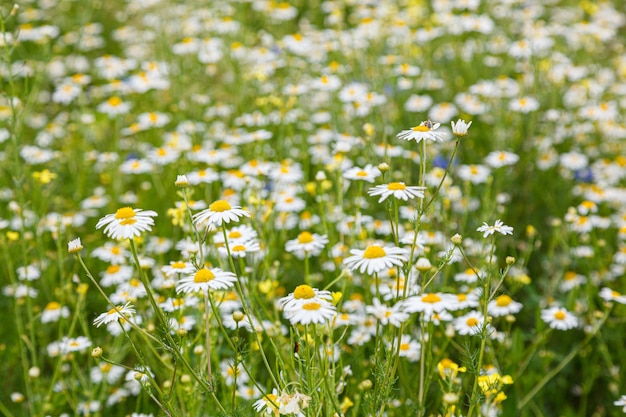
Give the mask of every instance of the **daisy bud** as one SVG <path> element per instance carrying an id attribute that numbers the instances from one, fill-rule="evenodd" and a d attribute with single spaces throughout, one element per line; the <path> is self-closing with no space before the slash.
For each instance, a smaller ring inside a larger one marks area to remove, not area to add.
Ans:
<path id="1" fill-rule="evenodd" d="M 320 170 L 319 172 L 318 170 L 315 176 L 315 180 L 320 182 L 323 181 L 327 179 L 326 174 L 322 171 Z"/>
<path id="2" fill-rule="evenodd" d="M 199 355 L 203 354 L 204 352 L 204 347 L 201 345 L 196 345 L 193 350 L 194 354 Z"/>
<path id="3" fill-rule="evenodd" d="M 181 188 L 186 187 L 190 185 L 187 177 L 185 176 L 187 175 L 177 175 L 177 178 L 175 182 L 175 186 Z"/>
<path id="4" fill-rule="evenodd" d="M 23 402 L 25 398 L 23 394 L 18 392 L 14 392 L 10 394 L 10 398 L 13 403 L 21 403 Z"/>
<path id="5" fill-rule="evenodd" d="M 445 393 L 442 398 L 443 402 L 448 405 L 452 405 L 457 403 L 459 399 L 458 395 L 454 393 Z"/>
<path id="6" fill-rule="evenodd" d="M 235 311 L 234 313 L 233 311 L 232 317 L 235 322 L 241 322 L 244 318 L 244 313 L 240 311 Z"/>
<path id="7" fill-rule="evenodd" d="M 463 239 L 461 235 L 457 233 L 453 237 L 452 235 L 451 239 L 450 239 L 453 244 L 458 246 L 459 245 L 462 243 L 462 239 Z"/>
<path id="8" fill-rule="evenodd" d="M 365 391 L 371 389 L 373 385 L 372 381 L 368 379 L 364 379 L 359 385 L 358 388 L 363 391 Z"/>
<path id="9" fill-rule="evenodd" d="M 188 332 L 187 330 L 183 328 L 179 328 L 176 332 L 177 336 L 182 337 L 186 336 Z"/>
<path id="10" fill-rule="evenodd" d="M 427 258 L 422 257 L 417 260 L 416 265 L 416 269 L 421 272 L 425 272 L 431 269 L 432 268 L 432 264 L 430 262 Z"/>
<path id="11" fill-rule="evenodd" d="M 40 368 L 36 367 L 31 367 L 28 372 L 29 377 L 34 378 L 36 378 L 40 376 Z"/>
<path id="12" fill-rule="evenodd" d="M 10 15 L 11 16 L 15 16 L 17 13 L 20 7 L 18 4 L 14 4 L 11 10 Z"/>
<path id="13" fill-rule="evenodd" d="M 363 125 L 363 130 L 368 137 L 372 137 L 374 135 L 375 131 L 375 129 L 373 125 L 369 123 L 367 123 Z"/>
<path id="14" fill-rule="evenodd" d="M 506 264 L 509 265 L 513 265 L 516 261 L 515 257 L 509 256 L 507 256 L 506 259 Z"/>
<path id="15" fill-rule="evenodd" d="M 92 350 L 91 355 L 94 358 L 99 358 L 102 356 L 103 352 L 102 348 L 100 347 L 96 347 Z"/>
<path id="16" fill-rule="evenodd" d="M 387 163 L 383 162 L 378 165 L 379 172 L 380 170 L 382 174 L 383 173 L 389 170 L 389 165 Z"/>
<path id="17" fill-rule="evenodd" d="M 187 384 L 191 382 L 191 379 L 190 375 L 186 374 L 182 374 L 184 375 L 181 375 L 180 382 L 184 384 Z"/>

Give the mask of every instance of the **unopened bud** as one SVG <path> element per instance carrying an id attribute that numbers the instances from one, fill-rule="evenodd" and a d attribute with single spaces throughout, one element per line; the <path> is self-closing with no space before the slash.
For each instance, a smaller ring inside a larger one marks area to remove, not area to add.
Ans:
<path id="1" fill-rule="evenodd" d="M 453 235 L 450 240 L 455 245 L 461 245 L 463 239 L 461 235 L 457 233 L 458 234 Z"/>
<path id="2" fill-rule="evenodd" d="M 368 379 L 364 379 L 359 385 L 358 388 L 363 391 L 365 391 L 371 389 L 373 385 L 372 381 Z"/>
<path id="3" fill-rule="evenodd" d="M 515 257 L 509 256 L 507 256 L 506 259 L 506 264 L 509 265 L 513 265 L 516 261 Z"/>
<path id="4" fill-rule="evenodd" d="M 431 269 L 432 265 L 428 258 L 420 257 L 417 261 L 415 266 L 417 270 L 421 272 L 425 272 Z"/>
<path id="5" fill-rule="evenodd" d="M 242 321 L 244 318 L 245 317 L 243 312 L 239 311 L 236 311 L 232 313 L 232 317 L 234 321 L 238 323 Z"/>
<path id="6" fill-rule="evenodd" d="M 389 169 L 389 165 L 387 163 L 383 162 L 384 163 L 380 163 L 378 166 L 379 171 L 381 171 L 381 173 L 387 172 Z"/>
<path id="7" fill-rule="evenodd" d="M 102 348 L 100 347 L 96 347 L 92 350 L 91 355 L 94 358 L 98 358 L 102 356 L 103 352 Z"/>

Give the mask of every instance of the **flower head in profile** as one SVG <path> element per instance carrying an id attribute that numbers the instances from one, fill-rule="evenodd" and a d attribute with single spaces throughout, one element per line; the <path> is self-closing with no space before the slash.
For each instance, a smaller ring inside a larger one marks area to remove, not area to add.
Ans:
<path id="1" fill-rule="evenodd" d="M 378 202 L 380 203 L 391 196 L 404 201 L 415 198 L 424 198 L 424 193 L 425 187 L 417 186 L 408 186 L 403 182 L 393 182 L 388 184 L 382 184 L 369 189 L 368 195 L 373 196 L 380 196 Z"/>
<path id="2" fill-rule="evenodd" d="M 80 238 L 78 238 L 68 242 L 68 252 L 72 254 L 80 252 L 83 248 Z"/>
<path id="3" fill-rule="evenodd" d="M 208 206 L 210 207 L 193 216 L 193 221 L 196 226 L 220 226 L 224 223 L 237 222 L 242 217 L 250 217 L 250 213 L 239 206 L 232 206 L 227 200 L 217 200 Z"/>
<path id="4" fill-rule="evenodd" d="M 233 272 L 224 271 L 219 268 L 208 268 L 204 267 L 181 279 L 175 290 L 179 293 L 201 292 L 208 294 L 209 290 L 224 290 L 233 286 L 236 281 L 236 276 Z"/>
<path id="5" fill-rule="evenodd" d="M 111 238 L 116 239 L 131 239 L 140 236 L 143 231 L 150 231 L 154 223 L 153 217 L 158 215 L 155 211 L 138 209 L 134 209 L 130 207 L 125 207 L 117 210 L 116 213 L 107 215 L 99 220 L 95 229 L 99 229 L 105 225 L 104 233 Z"/>
<path id="6" fill-rule="evenodd" d="M 469 123 L 461 119 L 458 119 L 456 123 L 453 121 L 451 122 L 452 130 L 453 134 L 458 137 L 466 136 L 468 135 L 468 131 L 472 123 L 472 121 L 469 122 Z"/>
<path id="7" fill-rule="evenodd" d="M 483 233 L 483 239 L 497 232 L 503 235 L 512 235 L 513 227 L 508 226 L 503 224 L 502 220 L 497 220 L 493 226 L 489 226 L 486 222 L 483 222 L 483 226 L 480 227 L 476 230 Z"/>
<path id="8" fill-rule="evenodd" d="M 358 270 L 362 273 L 372 274 L 387 270 L 395 266 L 400 266 L 407 261 L 408 250 L 397 247 L 384 247 L 377 245 L 370 245 L 364 250 L 354 249 L 350 250 L 351 256 L 343 260 L 343 262 L 349 270 Z"/>
<path id="9" fill-rule="evenodd" d="M 103 324 L 107 324 L 122 319 L 127 320 L 135 314 L 135 308 L 129 303 L 124 304 L 126 305 L 121 306 L 117 306 L 104 313 L 100 314 L 94 321 L 94 326 L 99 327 Z"/>
<path id="10" fill-rule="evenodd" d="M 441 132 L 436 132 L 440 125 L 439 123 L 433 123 L 430 121 L 424 121 L 417 126 L 404 130 L 397 134 L 398 138 L 409 141 L 413 140 L 418 143 L 424 140 L 443 141 L 445 133 Z"/>

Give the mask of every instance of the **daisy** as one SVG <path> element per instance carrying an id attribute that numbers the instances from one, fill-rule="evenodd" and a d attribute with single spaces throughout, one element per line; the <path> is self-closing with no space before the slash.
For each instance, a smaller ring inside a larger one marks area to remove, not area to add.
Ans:
<path id="1" fill-rule="evenodd" d="M 258 400 L 253 404 L 253 408 L 260 413 L 265 411 L 265 414 L 271 414 L 278 415 L 278 407 L 280 407 L 280 402 L 278 402 L 278 392 L 274 387 L 272 393 L 264 395 L 264 397 Z"/>
<path id="2" fill-rule="evenodd" d="M 311 256 L 318 256 L 329 241 L 327 235 L 320 235 L 316 233 L 311 234 L 309 231 L 304 231 L 299 234 L 297 238 L 286 242 L 285 249 L 287 252 L 292 253 L 299 259 L 304 259 L 306 255 Z"/>
<path id="3" fill-rule="evenodd" d="M 281 298 L 278 302 L 279 306 L 282 306 L 283 310 L 290 310 L 295 309 L 308 302 L 325 303 L 331 303 L 332 297 L 330 291 L 320 290 L 313 288 L 308 285 L 300 285 L 295 288 L 294 292 L 285 297 Z"/>
<path id="4" fill-rule="evenodd" d="M 470 182 L 474 184 L 480 184 L 485 183 L 488 179 L 491 172 L 490 168 L 482 165 L 477 165 L 474 164 L 470 165 L 461 165 L 458 167 L 457 174 L 461 180 Z"/>
<path id="5" fill-rule="evenodd" d="M 503 224 L 502 220 L 496 220 L 494 226 L 489 226 L 485 221 L 482 226 L 477 229 L 478 232 L 483 232 L 483 239 L 497 232 L 503 235 L 512 235 L 513 227 L 508 226 Z"/>
<path id="6" fill-rule="evenodd" d="M 501 295 L 488 303 L 488 313 L 495 317 L 506 316 L 506 315 L 518 313 L 521 309 L 523 305 L 520 303 L 513 300 L 507 295 Z"/>
<path id="7" fill-rule="evenodd" d="M 456 331 L 461 335 L 476 335 L 481 332 L 483 327 L 484 317 L 480 312 L 476 311 L 472 311 L 462 316 L 457 318 L 453 321 L 453 325 Z"/>
<path id="8" fill-rule="evenodd" d="M 624 295 L 616 291 L 614 291 L 607 287 L 604 287 L 600 290 L 599 295 L 603 300 L 608 301 L 613 301 L 617 302 L 621 304 L 626 304 L 626 295 Z"/>
<path id="9" fill-rule="evenodd" d="M 467 136 L 468 132 L 468 130 L 473 122 L 471 121 L 468 123 L 462 119 L 458 119 L 456 123 L 456 125 L 454 121 L 451 122 L 452 130 L 453 134 L 458 137 L 465 136 Z"/>
<path id="10" fill-rule="evenodd" d="M 125 207 L 117 210 L 115 214 L 110 214 L 100 219 L 96 226 L 96 230 L 106 225 L 104 232 L 106 235 L 114 239 L 131 239 L 134 237 L 139 237 L 142 231 L 150 231 L 154 223 L 153 217 L 159 215 L 155 212 L 150 210 L 134 209 L 130 207 Z"/>
<path id="11" fill-rule="evenodd" d="M 121 319 L 126 320 L 134 315 L 136 311 L 130 303 L 126 303 L 125 305 L 121 306 L 117 306 L 104 313 L 100 314 L 93 322 L 96 327 L 99 327 L 103 324 L 108 324 L 112 322 L 117 321 Z"/>
<path id="12" fill-rule="evenodd" d="M 401 303 L 397 303 L 392 307 L 388 307 L 387 305 L 383 304 L 375 297 L 371 306 L 366 306 L 366 312 L 372 315 L 379 320 L 382 325 L 390 324 L 398 328 L 402 325 L 401 324 L 409 318 L 409 314 L 401 311 Z"/>
<path id="13" fill-rule="evenodd" d="M 52 301 L 48 303 L 44 309 L 41 318 L 41 322 L 44 323 L 57 322 L 61 318 L 66 318 L 70 316 L 70 311 L 68 307 L 64 306 L 57 302 Z"/>
<path id="14" fill-rule="evenodd" d="M 327 302 L 322 302 L 308 301 L 303 303 L 298 307 L 293 308 L 289 310 L 284 311 L 285 318 L 286 318 L 290 321 L 292 325 L 301 324 L 305 325 L 310 324 L 324 324 L 330 321 L 336 314 L 336 307 Z"/>
<path id="15" fill-rule="evenodd" d="M 414 140 L 418 143 L 424 140 L 443 141 L 444 136 L 444 132 L 434 132 L 439 128 L 440 124 L 438 123 L 433 123 L 429 121 L 424 121 L 419 125 L 407 130 L 404 130 L 397 134 L 398 138 L 409 141 Z"/>
<path id="16" fill-rule="evenodd" d="M 485 159 L 486 164 L 493 168 L 499 168 L 505 166 L 513 165 L 519 161 L 519 156 L 514 153 L 506 151 L 494 151 L 489 153 Z"/>
<path id="17" fill-rule="evenodd" d="M 239 258 L 244 257 L 249 253 L 259 252 L 261 249 L 259 242 L 255 240 L 251 240 L 245 241 L 240 240 L 230 244 L 229 243 L 230 255 L 235 258 Z M 229 253 L 226 247 L 222 246 L 218 248 L 218 252 L 223 256 L 227 257 Z"/>
<path id="18" fill-rule="evenodd" d="M 74 254 L 80 252 L 83 248 L 80 238 L 78 238 L 68 242 L 68 253 Z"/>
<path id="19" fill-rule="evenodd" d="M 222 270 L 218 268 L 211 268 L 211 269 L 204 267 L 180 280 L 179 284 L 177 285 L 176 290 L 179 293 L 183 292 L 186 293 L 201 291 L 207 294 L 209 290 L 223 290 L 232 287 L 234 283 L 237 279 L 234 273 Z"/>
<path id="20" fill-rule="evenodd" d="M 407 261 L 408 250 L 397 247 L 384 247 L 377 245 L 370 245 L 364 250 L 354 249 L 350 250 L 351 256 L 343 260 L 343 262 L 349 270 L 354 270 L 358 269 L 361 273 L 367 272 L 367 274 L 377 273 L 395 266 L 400 266 Z"/>
<path id="21" fill-rule="evenodd" d="M 379 169 L 368 163 L 364 168 L 354 167 L 347 170 L 343 173 L 343 177 L 349 180 L 359 180 L 368 182 L 373 183 L 377 177 L 381 175 L 381 173 Z"/>
<path id="22" fill-rule="evenodd" d="M 161 271 L 165 274 L 166 277 L 171 277 L 177 274 L 189 274 L 193 272 L 194 268 L 192 264 L 188 262 L 182 261 L 171 261 L 169 265 L 161 267 Z"/>
<path id="23" fill-rule="evenodd" d="M 419 360 L 421 350 L 421 346 L 419 342 L 413 339 L 408 335 L 402 335 L 399 350 L 399 357 L 405 357 L 410 362 L 415 362 Z"/>
<path id="24" fill-rule="evenodd" d="M 541 311 L 541 317 L 552 329 L 566 330 L 574 328 L 578 326 L 578 319 L 564 308 L 556 306 Z"/>
<path id="25" fill-rule="evenodd" d="M 391 182 L 393 183 L 379 185 L 368 190 L 368 195 L 373 196 L 381 196 L 378 202 L 380 203 L 385 200 L 390 196 L 407 201 L 416 197 L 419 198 L 424 198 L 424 193 L 425 187 L 417 186 L 406 186 L 404 182 Z"/>
<path id="26" fill-rule="evenodd" d="M 434 313 L 440 313 L 454 306 L 456 302 L 457 297 L 451 294 L 437 293 L 427 293 L 418 295 L 407 298 L 404 302 L 404 311 L 408 313 L 422 312 L 426 315 L 431 315 Z"/>
<path id="27" fill-rule="evenodd" d="M 232 207 L 226 200 L 217 200 L 208 206 L 210 207 L 193 216 L 193 221 L 196 226 L 205 225 L 209 226 L 211 225 L 220 226 L 224 223 L 236 222 L 242 217 L 250 217 L 250 213 L 239 206 Z"/>

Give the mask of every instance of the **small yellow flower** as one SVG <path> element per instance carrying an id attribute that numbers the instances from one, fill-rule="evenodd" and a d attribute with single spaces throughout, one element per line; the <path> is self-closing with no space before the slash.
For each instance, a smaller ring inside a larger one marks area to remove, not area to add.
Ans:
<path id="1" fill-rule="evenodd" d="M 33 172 L 32 177 L 37 181 L 42 184 L 48 184 L 57 177 L 57 174 L 56 174 L 52 172 L 47 169 L 45 169 L 42 171 Z"/>

